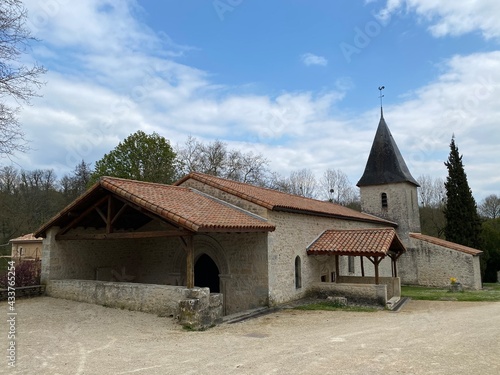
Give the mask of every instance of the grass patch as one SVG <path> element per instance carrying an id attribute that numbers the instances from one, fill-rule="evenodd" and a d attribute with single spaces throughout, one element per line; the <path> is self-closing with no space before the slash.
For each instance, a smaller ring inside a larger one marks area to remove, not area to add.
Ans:
<path id="1" fill-rule="evenodd" d="M 372 312 L 379 311 L 379 309 L 375 308 L 362 306 L 340 305 L 337 303 L 330 302 L 324 301 L 326 302 L 317 302 L 299 306 L 295 307 L 295 309 L 300 310 L 316 310 L 339 311 L 344 311 L 365 312 Z"/>
<path id="2" fill-rule="evenodd" d="M 483 290 L 465 290 L 462 292 L 451 292 L 446 288 L 433 288 L 414 286 L 402 286 L 402 290 L 401 293 L 403 297 L 409 297 L 416 300 L 434 300 L 441 301 L 445 300 L 460 301 L 469 301 L 473 302 L 482 301 L 500 301 L 500 284 L 496 283 L 483 283 Z"/>

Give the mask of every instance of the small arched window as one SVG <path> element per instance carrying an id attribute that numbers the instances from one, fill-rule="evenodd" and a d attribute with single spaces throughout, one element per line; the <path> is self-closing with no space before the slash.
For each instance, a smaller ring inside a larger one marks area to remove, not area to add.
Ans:
<path id="1" fill-rule="evenodd" d="M 388 200 L 387 195 L 384 191 L 384 193 L 381 193 L 381 202 L 382 208 L 387 208 L 388 206 Z"/>
<path id="2" fill-rule="evenodd" d="M 296 289 L 300 289 L 301 287 L 301 260 L 299 256 L 296 256 L 295 261 L 295 285 Z"/>

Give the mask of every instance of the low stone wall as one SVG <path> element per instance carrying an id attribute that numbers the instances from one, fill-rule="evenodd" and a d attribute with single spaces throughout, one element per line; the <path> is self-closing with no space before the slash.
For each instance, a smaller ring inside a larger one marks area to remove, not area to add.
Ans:
<path id="1" fill-rule="evenodd" d="M 222 322 L 223 310 L 223 295 L 218 293 L 210 293 L 209 288 L 202 288 L 196 287 L 189 290 L 188 299 L 180 300 L 179 311 L 179 322 L 185 327 L 196 330 L 203 330 Z"/>
<path id="2" fill-rule="evenodd" d="M 312 292 L 317 294 L 322 297 L 335 296 L 346 297 L 349 303 L 351 301 L 374 304 L 385 306 L 388 300 L 387 295 L 387 286 L 384 284 L 374 285 L 376 284 L 336 283 L 330 283 L 318 282 L 313 285 L 311 289 Z"/>
<path id="3" fill-rule="evenodd" d="M 401 282 L 399 277 L 379 277 L 379 284 L 386 285 L 387 289 L 387 299 L 390 299 L 394 297 L 401 297 Z M 368 277 L 346 276 L 339 276 L 337 283 L 362 284 L 375 284 L 375 277 Z"/>
<path id="4" fill-rule="evenodd" d="M 120 308 L 157 314 L 161 316 L 172 316 L 177 318 L 179 313 L 179 304 L 181 300 L 188 298 L 189 293 L 189 289 L 182 286 L 177 286 L 133 283 L 119 282 L 110 282 L 87 280 L 49 280 L 46 287 L 46 294 L 53 297 L 61 298 L 90 303 L 116 308 Z"/>

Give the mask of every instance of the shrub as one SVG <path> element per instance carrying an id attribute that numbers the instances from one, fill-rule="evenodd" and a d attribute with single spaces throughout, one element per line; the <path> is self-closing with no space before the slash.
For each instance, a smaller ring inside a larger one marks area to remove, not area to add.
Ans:
<path id="1" fill-rule="evenodd" d="M 15 287 L 38 285 L 40 284 L 41 268 L 41 261 L 37 259 L 38 260 L 28 260 L 16 262 L 15 267 Z M 0 275 L 0 287 L 5 288 L 7 287 L 8 274 L 9 270 L 3 271 Z"/>

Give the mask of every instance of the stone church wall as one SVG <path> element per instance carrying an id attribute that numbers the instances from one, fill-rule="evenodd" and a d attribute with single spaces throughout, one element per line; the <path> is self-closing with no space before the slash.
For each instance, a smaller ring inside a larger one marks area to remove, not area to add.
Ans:
<path id="1" fill-rule="evenodd" d="M 398 223 L 397 234 L 407 247 L 409 243 L 409 232 L 420 232 L 420 221 L 416 187 L 409 183 L 404 182 L 402 183 L 368 186 L 363 186 L 360 188 L 361 198 L 361 205 L 363 211 L 394 222 Z M 387 193 L 387 208 L 382 208 L 381 193 Z"/>
<path id="2" fill-rule="evenodd" d="M 276 232 L 269 232 L 269 293 L 271 305 L 301 298 L 309 293 L 313 285 L 321 280 L 321 276 L 325 274 L 328 282 L 332 272 L 335 272 L 335 256 L 307 256 L 306 247 L 312 242 L 326 229 L 357 229 L 375 227 L 380 227 L 380 225 L 369 223 L 343 220 L 293 213 L 269 211 L 269 221 L 276 225 Z M 298 255 L 301 261 L 301 288 L 296 288 L 295 279 L 295 260 Z M 347 257 L 340 257 L 341 274 L 348 275 L 345 271 L 347 266 Z"/>
<path id="3" fill-rule="evenodd" d="M 465 288 L 476 289 L 482 289 L 480 269 L 480 260 L 479 256 L 475 256 L 417 239 L 411 237 L 411 247 L 407 249 L 408 251 L 399 258 L 399 274 L 403 284 L 437 287 L 446 287 L 450 285 L 450 277 L 456 278 Z"/>

